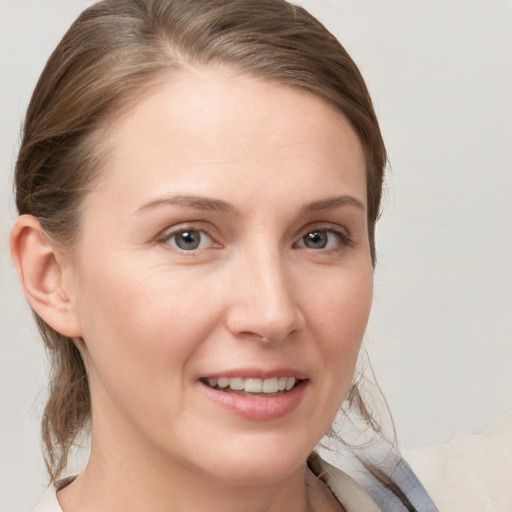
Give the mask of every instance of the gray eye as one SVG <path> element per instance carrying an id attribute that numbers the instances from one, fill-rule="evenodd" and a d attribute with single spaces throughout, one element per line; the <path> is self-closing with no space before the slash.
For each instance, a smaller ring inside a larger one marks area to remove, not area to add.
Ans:
<path id="1" fill-rule="evenodd" d="M 182 250 L 187 251 L 194 250 L 200 247 L 202 240 L 203 235 L 200 231 L 196 230 L 185 230 L 175 234 L 169 239 L 171 244 Z"/>
<path id="2" fill-rule="evenodd" d="M 326 247 L 328 243 L 329 239 L 328 232 L 323 230 L 316 230 L 306 234 L 303 238 L 304 245 L 309 248 L 314 249 L 322 249 Z"/>

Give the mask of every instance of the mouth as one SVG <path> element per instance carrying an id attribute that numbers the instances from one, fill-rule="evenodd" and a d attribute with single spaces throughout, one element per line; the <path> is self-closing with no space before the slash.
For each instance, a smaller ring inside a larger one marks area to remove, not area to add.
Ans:
<path id="1" fill-rule="evenodd" d="M 283 376 L 263 379 L 259 378 L 249 378 L 239 377 L 231 378 L 227 377 L 211 378 L 203 378 L 199 380 L 207 386 L 215 390 L 227 393 L 251 397 L 278 397 L 294 389 L 306 380 L 293 377 Z"/>
<path id="2" fill-rule="evenodd" d="M 309 384 L 309 378 L 306 374 L 290 369 L 272 371 L 271 375 L 260 370 L 235 371 L 225 374 L 212 375 L 198 379 L 201 386 L 210 400 L 225 410 L 251 421 L 268 421 L 286 417 L 298 408 Z"/>

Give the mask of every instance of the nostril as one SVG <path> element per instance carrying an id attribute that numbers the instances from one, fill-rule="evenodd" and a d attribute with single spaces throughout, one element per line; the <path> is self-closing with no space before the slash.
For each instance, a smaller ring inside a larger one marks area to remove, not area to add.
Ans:
<path id="1" fill-rule="evenodd" d="M 245 337 L 250 337 L 256 340 L 257 341 L 264 343 L 270 343 L 271 339 L 267 336 L 256 333 L 248 332 L 244 332 L 246 333 L 240 333 Z"/>
<path id="2" fill-rule="evenodd" d="M 248 341 L 254 341 L 260 343 L 264 345 L 274 344 L 289 338 L 295 333 L 295 329 L 290 331 L 283 331 L 283 333 L 277 331 L 273 333 L 269 333 L 265 334 L 251 331 L 244 331 L 237 333 L 237 337 L 244 339 Z"/>

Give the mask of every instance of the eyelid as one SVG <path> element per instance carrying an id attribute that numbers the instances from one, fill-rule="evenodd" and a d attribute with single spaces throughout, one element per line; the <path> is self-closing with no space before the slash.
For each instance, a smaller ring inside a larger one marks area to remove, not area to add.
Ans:
<path id="1" fill-rule="evenodd" d="M 182 254 L 187 254 L 185 253 L 193 254 L 197 252 L 205 250 L 212 247 L 217 248 L 221 247 L 221 245 L 217 240 L 218 237 L 216 237 L 210 232 L 213 230 L 209 224 L 202 221 L 189 221 L 187 222 L 183 222 L 164 229 L 155 237 L 155 242 L 166 246 Z M 169 243 L 169 239 L 178 234 L 187 231 L 197 231 L 208 237 L 211 241 L 208 248 L 194 249 L 187 251 L 174 246 Z"/>
<path id="2" fill-rule="evenodd" d="M 299 246 L 314 251 L 325 251 L 341 250 L 353 247 L 355 244 L 354 240 L 348 229 L 339 225 L 320 223 L 314 223 L 306 226 L 298 233 L 297 241 L 294 245 L 302 241 L 307 234 L 316 231 L 321 231 L 333 233 L 340 239 L 340 246 L 320 249 L 311 249 L 303 245 Z"/>

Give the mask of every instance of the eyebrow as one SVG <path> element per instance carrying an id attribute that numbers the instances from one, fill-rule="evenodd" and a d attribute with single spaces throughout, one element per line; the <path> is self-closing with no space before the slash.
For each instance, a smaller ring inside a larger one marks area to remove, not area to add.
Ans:
<path id="1" fill-rule="evenodd" d="M 204 211 L 212 211 L 224 213 L 237 214 L 238 210 L 232 205 L 222 200 L 199 196 L 183 195 L 185 196 L 174 196 L 159 198 L 146 203 L 137 209 L 137 213 L 146 210 L 161 206 L 170 205 L 181 205 Z"/>
<path id="2" fill-rule="evenodd" d="M 204 211 L 211 211 L 232 214 L 238 214 L 239 212 L 235 206 L 220 199 L 215 199 L 203 196 L 183 195 L 158 198 L 144 204 L 136 210 L 136 213 L 161 206 L 172 205 L 180 205 Z M 312 202 L 302 207 L 300 214 L 302 215 L 313 212 L 323 211 L 345 206 L 351 206 L 365 211 L 366 207 L 361 201 L 350 195 L 343 195 L 328 198 Z"/>
<path id="3" fill-rule="evenodd" d="M 344 206 L 350 206 L 355 207 L 364 211 L 366 210 L 364 203 L 352 196 L 348 195 L 342 195 L 328 198 L 313 202 L 309 204 L 304 206 L 301 210 L 301 215 L 308 213 L 328 210 Z"/>

